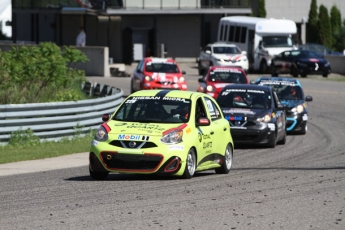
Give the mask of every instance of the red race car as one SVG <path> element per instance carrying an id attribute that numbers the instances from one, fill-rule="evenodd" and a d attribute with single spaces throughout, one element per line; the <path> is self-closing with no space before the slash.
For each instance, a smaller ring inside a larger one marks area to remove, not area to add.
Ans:
<path id="1" fill-rule="evenodd" d="M 231 84 L 250 84 L 249 80 L 248 80 L 246 72 L 240 67 L 220 66 L 210 66 L 207 73 L 203 78 L 198 78 L 199 85 L 196 91 L 206 93 L 216 99 L 218 95 L 221 90 L 222 90 L 224 86 Z"/>
<path id="2" fill-rule="evenodd" d="M 131 77 L 131 93 L 141 90 L 158 89 L 181 90 L 187 90 L 187 84 L 183 75 L 187 73 L 181 70 L 175 60 L 167 58 L 159 58 L 147 57 L 140 61 L 137 67 Z"/>

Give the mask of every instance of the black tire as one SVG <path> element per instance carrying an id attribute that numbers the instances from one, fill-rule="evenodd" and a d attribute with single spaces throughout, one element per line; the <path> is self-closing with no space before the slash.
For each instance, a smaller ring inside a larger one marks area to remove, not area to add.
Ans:
<path id="1" fill-rule="evenodd" d="M 97 180 L 105 180 L 107 177 L 109 173 L 107 172 L 100 172 L 93 170 L 89 167 L 89 173 L 92 179 Z"/>
<path id="2" fill-rule="evenodd" d="M 184 173 L 182 177 L 185 179 L 189 179 L 193 177 L 195 173 L 196 167 L 196 154 L 194 149 L 192 147 L 188 152 L 186 160 L 186 164 Z"/>
<path id="3" fill-rule="evenodd" d="M 130 94 L 134 93 L 133 84 L 133 80 L 131 80 L 130 93 Z"/>
<path id="4" fill-rule="evenodd" d="M 278 77 L 278 72 L 277 74 L 276 69 L 273 62 L 271 65 L 271 73 L 272 77 Z"/>
<path id="5" fill-rule="evenodd" d="M 274 135 L 272 135 L 268 143 L 267 142 L 267 147 L 271 148 L 275 148 L 277 141 L 276 142 L 277 136 L 277 135 L 275 132 Z"/>
<path id="6" fill-rule="evenodd" d="M 298 72 L 296 67 L 294 66 L 292 66 L 291 69 L 291 74 L 292 76 L 297 78 L 298 76 Z"/>
<path id="7" fill-rule="evenodd" d="M 260 73 L 264 74 L 267 73 L 268 68 L 267 64 L 265 60 L 262 60 L 260 64 Z"/>
<path id="8" fill-rule="evenodd" d="M 204 71 L 201 66 L 200 61 L 198 63 L 198 73 L 199 75 L 203 75 Z"/>
<path id="9" fill-rule="evenodd" d="M 228 144 L 225 151 L 224 155 L 222 159 L 222 164 L 220 168 L 216 168 L 215 171 L 218 174 L 228 174 L 230 172 L 232 164 L 233 158 L 233 151 L 232 147 L 230 143 L 228 143 Z"/>
<path id="10" fill-rule="evenodd" d="M 301 77 L 306 78 L 307 76 L 307 74 L 301 74 Z"/>
<path id="11" fill-rule="evenodd" d="M 328 77 L 328 74 L 326 73 L 322 75 L 325 79 L 326 78 Z"/>
<path id="12" fill-rule="evenodd" d="M 305 135 L 307 132 L 308 127 L 307 129 L 307 123 L 304 124 L 306 125 L 304 125 L 299 133 L 300 134 Z"/>
<path id="13" fill-rule="evenodd" d="M 284 134 L 284 135 L 282 139 L 280 140 L 279 140 L 277 144 L 281 145 L 285 145 L 286 143 L 286 139 L 287 133 L 285 129 Z"/>

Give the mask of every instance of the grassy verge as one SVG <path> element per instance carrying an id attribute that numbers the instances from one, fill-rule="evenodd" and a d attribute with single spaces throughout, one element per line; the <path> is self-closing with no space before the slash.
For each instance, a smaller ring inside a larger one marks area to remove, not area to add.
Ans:
<path id="1" fill-rule="evenodd" d="M 54 157 L 76 153 L 87 152 L 91 149 L 90 148 L 92 137 L 88 136 L 83 137 L 79 137 L 72 140 L 64 140 L 57 142 L 44 142 L 34 146 L 18 146 L 8 145 L 0 147 L 0 164 L 2 164 L 14 162 L 31 160 L 49 158 Z"/>

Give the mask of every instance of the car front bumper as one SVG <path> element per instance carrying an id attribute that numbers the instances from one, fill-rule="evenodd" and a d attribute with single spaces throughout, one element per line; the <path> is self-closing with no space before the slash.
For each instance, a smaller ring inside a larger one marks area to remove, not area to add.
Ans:
<path id="1" fill-rule="evenodd" d="M 308 114 L 306 113 L 299 113 L 301 114 L 291 115 L 287 115 L 286 120 L 286 131 L 290 132 L 294 131 L 298 131 L 304 128 L 307 122 L 308 118 Z"/>
<path id="2" fill-rule="evenodd" d="M 262 122 L 255 125 L 256 126 L 244 127 L 231 127 L 231 132 L 233 140 L 235 144 L 265 144 L 269 143 L 272 138 L 274 137 L 275 133 L 275 124 L 271 123 L 264 123 Z"/>
<path id="3" fill-rule="evenodd" d="M 188 151 L 183 145 L 169 145 L 144 149 L 146 150 L 138 149 L 124 149 L 112 146 L 105 142 L 92 141 L 89 157 L 89 164 L 92 171 L 121 173 L 140 174 L 158 174 L 175 175 L 179 176 L 183 175 L 186 162 L 185 161 Z"/>

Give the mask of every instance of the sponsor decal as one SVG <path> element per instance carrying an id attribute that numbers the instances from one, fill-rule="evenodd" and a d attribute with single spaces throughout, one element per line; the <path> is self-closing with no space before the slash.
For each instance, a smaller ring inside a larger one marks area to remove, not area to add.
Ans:
<path id="1" fill-rule="evenodd" d="M 208 142 L 204 142 L 203 145 L 203 149 L 210 148 L 212 148 L 212 141 Z"/>
<path id="2" fill-rule="evenodd" d="M 176 145 L 171 145 L 173 146 L 169 146 L 169 150 L 184 150 L 184 146 Z"/>
<path id="3" fill-rule="evenodd" d="M 91 145 L 93 146 L 97 146 L 99 142 L 96 140 L 92 140 Z"/>
<path id="4" fill-rule="evenodd" d="M 294 82 L 290 81 L 286 81 L 270 80 L 261 80 L 259 84 L 260 85 L 281 85 L 292 86 L 296 86 L 298 85 Z"/>
<path id="5" fill-rule="evenodd" d="M 309 61 L 312 62 L 318 62 L 318 59 L 312 58 L 310 58 Z"/>
<path id="6" fill-rule="evenodd" d="M 232 121 L 240 121 L 244 118 L 241 116 L 230 116 L 229 120 Z"/>
<path id="7" fill-rule="evenodd" d="M 237 113 L 246 114 L 250 114 L 254 115 L 255 113 L 255 112 L 249 109 L 234 108 L 232 109 L 223 110 L 223 113 L 225 114 L 232 113 L 230 114 Z"/>
<path id="8" fill-rule="evenodd" d="M 304 114 L 302 118 L 303 121 L 307 121 L 308 119 L 308 115 L 306 114 Z"/>
<path id="9" fill-rule="evenodd" d="M 222 88 L 226 86 L 227 85 L 229 85 L 229 83 L 217 83 L 213 85 L 217 88 Z"/>
<path id="10" fill-rule="evenodd" d="M 162 133 L 162 136 L 164 136 L 170 132 L 174 131 L 175 130 L 179 131 L 182 130 L 187 127 L 187 124 L 183 124 L 179 126 L 178 127 L 167 130 Z"/>
<path id="11" fill-rule="evenodd" d="M 191 128 L 189 126 L 186 130 L 186 132 L 187 134 L 191 132 Z"/>
<path id="12" fill-rule="evenodd" d="M 119 140 L 140 140 L 140 135 L 133 135 L 123 134 L 119 134 L 118 137 Z"/>
<path id="13" fill-rule="evenodd" d="M 149 141 L 150 137 L 151 136 L 142 136 L 141 140 L 145 141 Z"/>

